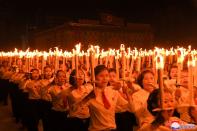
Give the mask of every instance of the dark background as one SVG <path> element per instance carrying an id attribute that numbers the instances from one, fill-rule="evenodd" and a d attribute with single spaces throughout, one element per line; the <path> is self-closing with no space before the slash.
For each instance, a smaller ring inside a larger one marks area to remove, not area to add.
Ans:
<path id="1" fill-rule="evenodd" d="M 66 21 L 74 21 L 83 18 L 94 19 L 98 19 L 99 13 L 106 12 L 116 16 L 124 18 L 128 22 L 149 24 L 152 26 L 154 35 L 155 41 L 159 42 L 160 46 L 167 47 L 174 46 L 181 41 L 181 46 L 187 46 L 189 42 L 194 47 L 196 48 L 197 37 L 197 0 L 66 0 L 62 1 L 54 0 L 56 1 L 22 0 L 0 0 L 0 50 L 8 49 L 12 49 L 15 47 L 19 47 L 22 45 L 16 45 L 14 41 L 18 40 L 22 40 L 24 35 L 33 30 L 35 30 L 47 28 L 49 24 L 51 25 L 47 19 L 49 16 L 55 19 L 52 24 L 57 25 L 64 23 Z M 164 41 L 175 41 L 173 45 L 166 45 Z"/>

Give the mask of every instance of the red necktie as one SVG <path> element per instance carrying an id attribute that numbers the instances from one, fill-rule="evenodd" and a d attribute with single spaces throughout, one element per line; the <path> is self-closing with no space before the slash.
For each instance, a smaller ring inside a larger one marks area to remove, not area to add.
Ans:
<path id="1" fill-rule="evenodd" d="M 194 99 L 196 100 L 194 100 L 196 105 L 197 105 L 197 98 Z"/>
<path id="2" fill-rule="evenodd" d="M 110 103 L 107 98 L 104 91 L 102 93 L 102 97 L 103 103 L 105 108 L 108 109 L 111 107 Z"/>

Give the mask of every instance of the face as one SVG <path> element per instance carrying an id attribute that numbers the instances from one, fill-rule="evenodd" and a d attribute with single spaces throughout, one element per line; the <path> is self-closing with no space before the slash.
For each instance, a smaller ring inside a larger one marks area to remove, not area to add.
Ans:
<path id="1" fill-rule="evenodd" d="M 182 72 L 181 73 L 181 80 L 180 81 L 181 85 L 182 85 L 187 88 L 188 86 L 188 72 L 186 71 Z"/>
<path id="2" fill-rule="evenodd" d="M 32 80 L 38 80 L 39 78 L 39 71 L 38 70 L 34 70 L 32 73 Z"/>
<path id="3" fill-rule="evenodd" d="M 45 67 L 44 74 L 45 79 L 50 79 L 52 76 L 52 69 L 48 67 L 46 69 Z"/>
<path id="4" fill-rule="evenodd" d="M 116 73 L 114 72 L 110 72 L 109 75 L 109 80 L 110 84 L 114 82 L 116 82 Z"/>
<path id="5" fill-rule="evenodd" d="M 172 68 L 170 71 L 170 75 L 171 79 L 176 79 L 177 77 L 178 69 L 176 68 Z"/>
<path id="6" fill-rule="evenodd" d="M 57 76 L 57 84 L 60 85 L 61 85 L 65 84 L 66 80 L 66 73 L 62 71 L 58 73 Z"/>
<path id="7" fill-rule="evenodd" d="M 174 108 L 175 104 L 174 106 L 174 100 L 172 94 L 165 92 L 164 95 L 164 103 L 163 104 L 164 108 Z M 166 120 L 173 116 L 174 110 L 175 109 L 168 109 L 170 110 L 166 110 L 162 112 L 162 115 Z"/>
<path id="8" fill-rule="evenodd" d="M 95 77 L 96 81 L 96 85 L 98 88 L 102 88 L 106 87 L 109 81 L 109 74 L 108 70 L 104 70 L 102 71 Z"/>
<path id="9" fill-rule="evenodd" d="M 78 85 L 82 85 L 84 83 L 85 79 L 85 75 L 83 71 L 82 70 L 78 70 L 78 76 L 77 83 Z"/>
<path id="10" fill-rule="evenodd" d="M 150 73 L 147 73 L 145 74 L 142 82 L 143 84 L 144 89 L 149 92 L 152 92 L 154 89 L 155 88 L 151 85 L 154 85 L 154 78 L 153 74 L 149 72 Z"/>

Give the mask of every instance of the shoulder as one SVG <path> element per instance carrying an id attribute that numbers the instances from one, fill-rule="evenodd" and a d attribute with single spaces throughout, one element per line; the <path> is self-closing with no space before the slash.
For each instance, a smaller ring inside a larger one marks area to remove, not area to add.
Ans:
<path id="1" fill-rule="evenodd" d="M 35 83 L 31 80 L 27 80 L 27 87 L 29 85 L 33 85 Z"/>
<path id="2" fill-rule="evenodd" d="M 175 121 L 173 122 L 178 122 L 180 124 L 188 124 L 179 118 L 177 117 L 171 117 L 170 120 L 171 122 Z"/>
<path id="3" fill-rule="evenodd" d="M 108 92 L 114 93 L 118 93 L 118 91 L 113 89 L 113 86 L 108 86 L 104 88 L 106 89 L 105 90 Z"/>
<path id="4" fill-rule="evenodd" d="M 93 89 L 93 85 L 89 83 L 85 84 L 83 86 L 88 89 Z"/>
<path id="5" fill-rule="evenodd" d="M 50 87 L 49 85 L 49 90 L 52 91 L 56 89 L 57 87 L 57 85 L 51 85 Z"/>
<path id="6" fill-rule="evenodd" d="M 146 94 L 145 93 L 144 89 L 139 89 L 138 91 L 133 94 L 133 96 L 141 96 L 142 94 Z"/>
<path id="7" fill-rule="evenodd" d="M 167 127 L 163 126 L 156 127 L 154 128 L 151 124 L 147 124 L 143 126 L 143 127 L 138 130 L 139 131 L 170 131 L 172 130 Z"/>

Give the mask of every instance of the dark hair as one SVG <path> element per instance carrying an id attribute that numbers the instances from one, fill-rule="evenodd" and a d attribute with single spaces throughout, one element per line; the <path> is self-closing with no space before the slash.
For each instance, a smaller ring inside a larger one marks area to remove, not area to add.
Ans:
<path id="1" fill-rule="evenodd" d="M 113 72 L 116 73 L 116 69 L 112 68 L 111 68 L 107 70 L 109 71 L 109 73 Z"/>
<path id="2" fill-rule="evenodd" d="M 56 78 L 60 72 L 62 72 L 66 74 L 63 70 L 58 70 L 56 73 Z"/>
<path id="3" fill-rule="evenodd" d="M 155 116 L 155 120 L 151 123 L 153 127 L 157 127 L 161 125 L 165 122 L 165 120 L 162 114 L 162 111 L 153 111 L 154 109 L 159 108 L 160 108 L 160 103 L 159 105 L 160 101 L 160 96 L 161 92 L 160 94 L 160 89 L 156 89 L 152 91 L 149 96 L 147 102 L 147 108 L 152 115 Z M 164 92 L 168 93 L 172 94 L 171 93 L 168 89 L 164 89 Z"/>
<path id="4" fill-rule="evenodd" d="M 44 70 L 46 70 L 46 68 L 50 68 L 52 71 L 52 67 L 49 65 L 48 65 L 44 67 Z"/>
<path id="5" fill-rule="evenodd" d="M 30 79 L 32 79 L 32 73 L 33 71 L 37 71 L 39 73 L 39 70 L 36 68 L 34 68 L 30 70 Z M 40 75 L 39 74 L 39 79 L 40 79 Z"/>
<path id="6" fill-rule="evenodd" d="M 105 70 L 109 71 L 108 70 L 108 68 L 104 65 L 99 65 L 94 68 L 95 73 L 95 77 L 96 76 L 101 72 Z"/>
<path id="7" fill-rule="evenodd" d="M 76 74 L 76 70 L 74 69 L 71 73 L 69 79 L 69 83 L 73 86 L 71 87 L 76 87 L 77 85 Z M 85 81 L 84 79 L 83 85 L 85 82 Z M 85 74 L 84 73 L 84 77 L 85 79 Z M 81 70 L 81 69 L 80 68 L 80 70 Z"/>
<path id="8" fill-rule="evenodd" d="M 157 111 L 153 111 L 154 109 L 159 108 L 160 92 L 160 90 L 158 89 L 156 89 L 152 92 L 151 92 L 148 98 L 147 103 L 147 107 L 150 113 L 154 116 L 155 116 L 155 120 L 151 123 L 153 127 L 159 127 L 157 126 L 162 125 L 165 121 L 164 116 L 163 118 L 162 113 L 161 111 L 155 112 Z"/>
<path id="9" fill-rule="evenodd" d="M 149 111 L 152 115 L 156 116 L 156 113 L 158 112 L 153 112 L 153 109 L 155 109 L 159 107 L 158 101 L 160 100 L 160 90 L 158 89 L 156 89 L 152 91 L 149 96 L 147 102 L 147 107 Z"/>
<path id="10" fill-rule="evenodd" d="M 38 71 L 38 72 L 40 71 L 36 68 L 34 68 L 30 70 L 31 74 L 33 71 Z"/>
<path id="11" fill-rule="evenodd" d="M 77 84 L 76 75 L 75 77 L 76 73 L 76 70 L 74 69 L 71 73 L 69 79 L 69 83 L 73 86 L 75 87 Z"/>
<path id="12" fill-rule="evenodd" d="M 143 81 L 145 74 L 150 73 L 154 76 L 154 74 L 151 70 L 147 69 L 143 71 L 139 74 L 139 75 L 137 79 L 137 84 L 138 84 L 142 87 L 140 88 L 144 88 L 143 85 Z"/>

